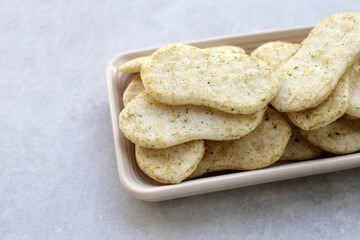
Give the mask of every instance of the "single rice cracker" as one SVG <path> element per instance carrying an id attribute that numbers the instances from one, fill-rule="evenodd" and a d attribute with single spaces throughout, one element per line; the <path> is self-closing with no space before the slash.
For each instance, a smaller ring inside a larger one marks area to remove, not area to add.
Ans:
<path id="1" fill-rule="evenodd" d="M 360 120 L 349 120 L 344 118 L 340 118 L 334 122 L 324 127 L 320 128 L 316 130 L 309 131 L 301 130 L 301 133 L 308 141 L 322 149 L 328 152 L 336 154 L 346 154 L 355 152 L 360 150 Z"/>
<path id="2" fill-rule="evenodd" d="M 325 126 L 329 124 L 339 118 L 343 116 L 348 108 L 350 101 L 350 83 L 348 74 L 348 70 L 337 84 L 334 90 L 328 98 L 319 105 L 313 108 L 298 112 L 291 112 L 287 114 L 291 122 L 297 126 L 305 130 L 314 130 Z"/>
<path id="3" fill-rule="evenodd" d="M 360 118 L 360 59 L 358 59 L 352 66 L 349 71 L 350 87 L 350 103 L 348 109 L 346 110 L 346 114 L 351 116 L 355 118 Z"/>
<path id="4" fill-rule="evenodd" d="M 326 18 L 319 23 L 309 34 L 307 38 L 302 43 L 300 48 L 297 53 L 275 71 L 280 83 L 280 90 L 276 97 L 272 100 L 271 104 L 280 112 L 293 112 L 300 111 L 315 107 L 324 101 L 331 93 L 334 89 L 340 78 L 359 56 L 360 48 L 360 13 L 340 13 Z"/>
<path id="5" fill-rule="evenodd" d="M 278 91 L 279 87 L 278 81 L 270 68 L 260 60 L 248 56 L 244 54 L 222 54 L 196 48 L 191 46 L 179 44 L 170 44 L 163 47 L 154 52 L 148 60 L 141 68 L 141 76 L 145 89 L 155 100 L 170 105 L 191 104 L 210 107 L 226 112 L 234 114 L 250 114 L 261 110 L 274 98 Z"/>
<path id="6" fill-rule="evenodd" d="M 119 69 L 124 72 L 129 73 L 135 73 L 140 72 L 141 68 L 142 65 L 147 61 L 148 57 L 146 56 L 142 57 L 135 58 L 124 63 L 120 65 Z"/>
<path id="7" fill-rule="evenodd" d="M 139 94 L 144 91 L 145 91 L 140 75 L 138 75 L 131 81 L 125 90 L 123 94 L 123 103 L 125 107 L 126 107 L 129 102 Z"/>
<path id="8" fill-rule="evenodd" d="M 262 60 L 271 67 L 271 69 L 275 70 L 287 61 L 299 50 L 301 45 L 296 43 L 292 43 L 280 41 L 272 41 L 274 42 L 269 42 L 262 45 L 257 48 L 252 52 L 250 56 Z"/>
<path id="9" fill-rule="evenodd" d="M 119 116 L 119 126 L 123 134 L 132 142 L 140 146 L 150 148 L 164 148 L 174 146 L 188 141 L 201 139 L 218 140 L 230 140 L 239 138 L 253 131 L 260 123 L 265 112 L 265 108 L 253 114 L 244 115 L 238 114 L 231 114 L 213 109 L 209 108 L 192 105 L 183 105 L 173 106 L 160 103 L 152 99 L 146 91 L 134 98 L 121 112 Z"/>
<path id="10" fill-rule="evenodd" d="M 181 182 L 193 173 L 203 156 L 205 149 L 204 142 L 202 139 L 189 142 L 163 149 L 157 149 L 143 148 L 137 145 L 135 147 L 135 154 L 137 163 L 140 169 L 151 178 L 159 182 L 173 184 Z"/>
<path id="11" fill-rule="evenodd" d="M 285 149 L 291 135 L 291 128 L 285 120 L 274 110 L 268 107 L 263 120 L 259 126 L 254 131 L 239 139 L 230 141 L 205 141 L 205 152 L 203 158 L 194 172 L 189 178 L 194 178 L 209 172 L 224 170 L 250 170 L 263 168 L 268 166 L 279 160 Z"/>
<path id="12" fill-rule="evenodd" d="M 139 57 L 128 61 L 120 65 L 119 69 L 124 72 L 129 73 L 136 73 L 141 71 L 141 67 L 143 63 L 147 60 L 148 56 L 143 56 L 145 57 Z M 211 47 L 205 49 L 214 52 L 212 53 L 232 54 L 246 54 L 244 50 L 242 48 L 234 46 L 226 45 L 225 46 Z"/>

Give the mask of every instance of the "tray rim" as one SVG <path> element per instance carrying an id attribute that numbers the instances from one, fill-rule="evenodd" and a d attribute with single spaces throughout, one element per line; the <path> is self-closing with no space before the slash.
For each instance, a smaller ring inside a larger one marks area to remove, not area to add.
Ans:
<path id="1" fill-rule="evenodd" d="M 111 73 L 112 70 L 118 71 L 114 63 L 120 59 L 130 60 L 134 55 L 138 56 L 145 55 L 161 46 L 155 46 L 121 53 L 112 57 L 106 66 L 106 77 L 111 119 L 119 180 L 126 191 L 132 196 L 136 198 L 148 201 L 159 201 L 177 198 L 236 188 L 284 180 L 342 170 L 358 167 L 360 167 L 360 153 L 356 153 L 326 158 L 295 162 L 263 169 L 228 174 L 190 180 L 175 185 L 143 186 L 136 184 L 129 179 L 124 171 L 124 164 L 120 147 L 119 137 L 120 131 L 117 124 L 118 118 L 116 113 L 113 92 Z M 197 45 L 208 44 L 214 42 L 249 37 L 255 37 L 258 35 L 277 35 L 292 32 L 309 30 L 315 26 L 313 25 L 302 26 L 244 33 L 196 40 L 184 42 L 186 44 Z"/>

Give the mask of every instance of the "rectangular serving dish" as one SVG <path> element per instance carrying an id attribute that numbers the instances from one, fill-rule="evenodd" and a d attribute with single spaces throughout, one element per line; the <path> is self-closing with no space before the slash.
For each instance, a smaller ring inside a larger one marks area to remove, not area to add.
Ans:
<path id="1" fill-rule="evenodd" d="M 127 84 L 137 75 L 124 73 L 118 69 L 120 64 L 124 62 L 137 57 L 150 55 L 157 47 L 119 54 L 111 59 L 106 68 L 106 73 L 111 117 L 117 164 L 119 176 L 121 183 L 130 195 L 143 200 L 152 201 L 159 201 L 200 194 L 259 184 L 300 177 L 353 168 L 360 167 L 360 153 L 331 157 L 299 162 L 282 162 L 264 169 L 231 173 L 185 181 L 179 184 L 173 185 L 166 185 L 158 183 L 147 176 L 138 168 L 134 154 L 134 144 L 125 138 L 119 129 L 118 122 L 118 117 L 120 112 L 123 108 L 122 97 Z M 249 53 L 260 45 L 267 42 L 276 40 L 292 42 L 301 42 L 307 35 L 313 26 L 302 27 L 246 34 L 201 40 L 185 43 L 203 48 L 208 47 L 224 45 L 233 45 L 242 47 Z"/>

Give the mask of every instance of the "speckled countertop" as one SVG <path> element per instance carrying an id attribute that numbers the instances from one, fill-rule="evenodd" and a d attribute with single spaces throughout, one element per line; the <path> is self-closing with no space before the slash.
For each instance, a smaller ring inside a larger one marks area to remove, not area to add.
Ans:
<path id="1" fill-rule="evenodd" d="M 0 4 L 0 212 L 0 239 L 240 239 L 338 239 L 354 239 L 360 237 L 360 169 L 356 169 L 232 190 L 156 203 L 143 202 L 130 197 L 121 186 L 117 174 L 105 79 L 105 67 L 109 59 L 120 52 L 174 42 L 278 28 L 312 24 L 333 13 L 360 10 L 359 1 L 184 1 L 26 1 L 2 0 Z"/>

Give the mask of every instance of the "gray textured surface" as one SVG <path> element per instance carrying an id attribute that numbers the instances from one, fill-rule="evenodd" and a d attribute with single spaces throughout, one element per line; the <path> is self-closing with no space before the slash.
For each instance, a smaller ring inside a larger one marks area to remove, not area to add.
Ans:
<path id="1" fill-rule="evenodd" d="M 314 23 L 331 14 L 344 11 L 360 11 L 359 1 L 239 1 L 235 4 L 231 1 L 199 1 L 195 3 L 178 1 L 39 1 L 21 1 L 1 0 L 0 5 L 0 226 L 0 239 L 142 239 L 146 237 L 150 239 L 217 239 L 221 238 L 266 239 L 353 239 L 360 236 L 360 169 L 351 170 L 257 186 L 156 203 L 143 202 L 129 197 L 120 185 L 117 174 L 108 106 L 104 71 L 106 63 L 113 55 L 124 51 L 172 42 Z"/>

